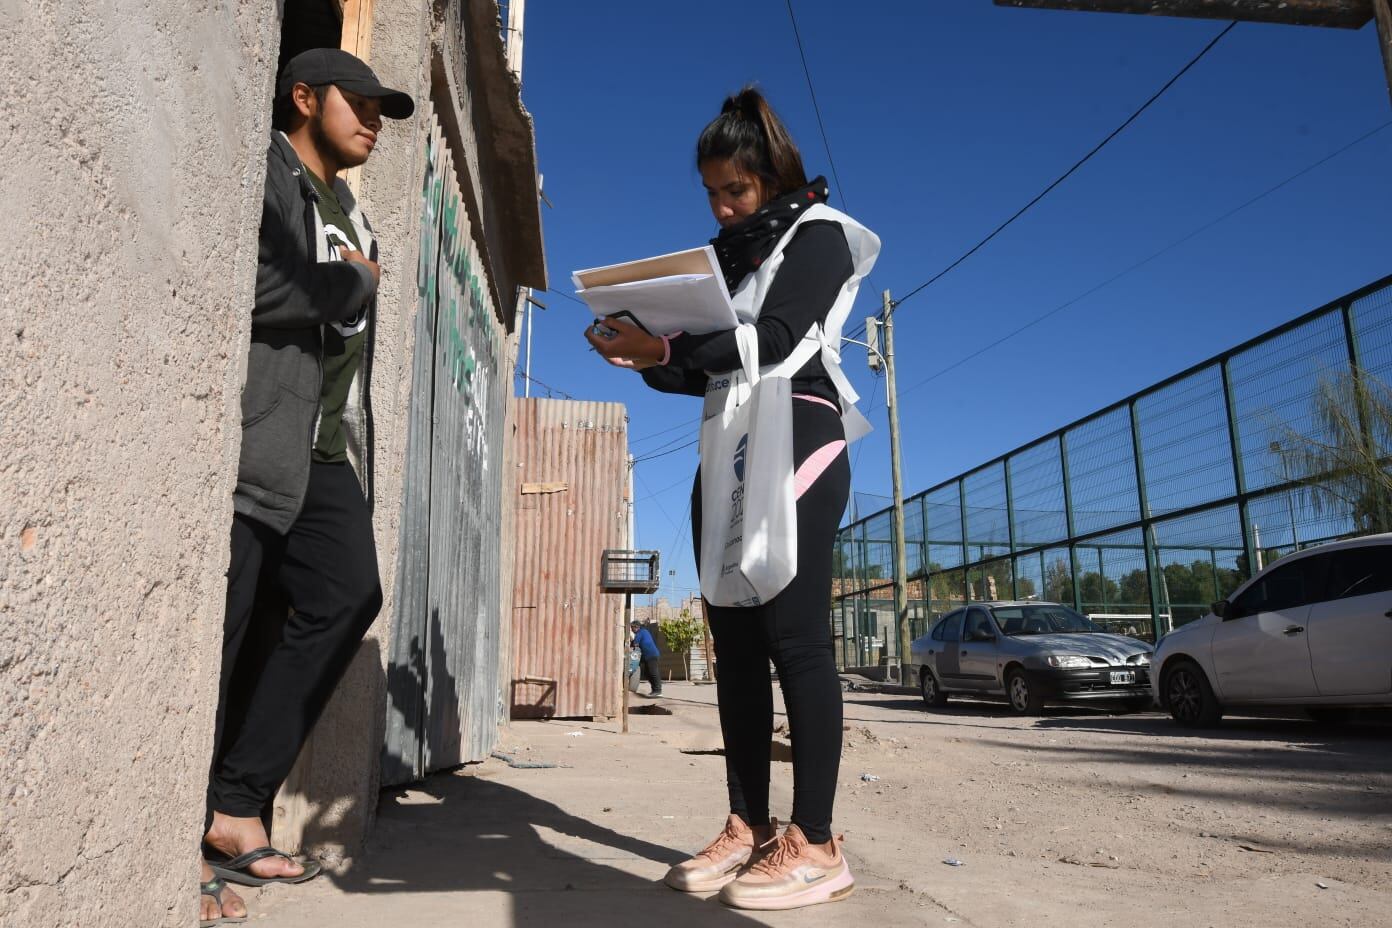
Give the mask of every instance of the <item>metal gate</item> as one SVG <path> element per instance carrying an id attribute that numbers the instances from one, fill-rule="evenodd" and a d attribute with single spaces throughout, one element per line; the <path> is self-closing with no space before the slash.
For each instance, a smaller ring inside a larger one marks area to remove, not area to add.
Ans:
<path id="1" fill-rule="evenodd" d="M 498 321 L 455 174 L 453 159 L 431 107 L 422 117 L 430 130 L 425 152 L 416 327 L 393 630 L 389 648 L 387 721 L 382 760 L 382 785 L 409 782 L 435 770 L 484 759 L 494 747 L 500 718 L 502 471 L 509 375 L 504 328 Z"/>

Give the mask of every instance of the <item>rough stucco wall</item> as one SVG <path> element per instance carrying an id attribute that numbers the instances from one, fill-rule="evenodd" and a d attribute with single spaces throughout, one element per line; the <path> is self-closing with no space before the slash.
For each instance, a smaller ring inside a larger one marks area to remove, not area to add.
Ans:
<path id="1" fill-rule="evenodd" d="M 375 0 L 370 64 L 384 84 L 409 91 L 418 103 L 417 115 L 406 121 L 388 121 L 376 150 L 363 171 L 358 198 L 379 239 L 383 277 L 379 295 L 371 392 L 375 433 L 374 523 L 384 605 L 363 646 L 341 682 L 277 801 L 274 839 L 280 847 L 305 848 L 333 863 L 352 854 L 365 838 L 375 812 L 386 711 L 385 670 L 394 598 L 416 312 L 422 142 L 419 113 L 429 94 L 429 4 L 416 0 Z"/>
<path id="2" fill-rule="evenodd" d="M 195 867 L 216 692 L 232 484 L 240 437 L 239 410 L 278 25 L 274 0 L 0 0 L 0 71 L 15 77 L 0 96 L 0 182 L 6 213 L 0 232 L 0 612 L 0 923 L 9 926 L 154 926 L 191 924 L 196 912 Z"/>

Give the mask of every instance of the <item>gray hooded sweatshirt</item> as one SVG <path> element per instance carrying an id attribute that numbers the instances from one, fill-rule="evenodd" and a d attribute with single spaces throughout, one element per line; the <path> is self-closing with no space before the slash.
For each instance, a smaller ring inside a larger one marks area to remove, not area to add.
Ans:
<path id="1" fill-rule="evenodd" d="M 273 132 L 269 147 L 247 376 L 242 395 L 242 442 L 233 509 L 284 534 L 293 524 L 303 505 L 318 428 L 322 382 L 323 325 L 353 317 L 367 303 L 369 320 L 362 362 L 349 394 L 343 418 L 350 458 L 371 502 L 371 420 L 368 387 L 370 378 L 377 284 L 371 272 L 359 263 L 333 260 L 316 204 L 317 194 L 292 146 L 281 132 Z M 345 182 L 335 178 L 334 189 L 354 225 L 366 256 L 377 261 L 377 245 L 367 222 Z"/>

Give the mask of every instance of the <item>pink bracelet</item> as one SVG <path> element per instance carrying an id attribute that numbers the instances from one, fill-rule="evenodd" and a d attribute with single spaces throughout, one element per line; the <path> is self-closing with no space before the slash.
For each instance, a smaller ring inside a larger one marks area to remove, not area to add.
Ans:
<path id="1" fill-rule="evenodd" d="M 685 333 L 679 331 L 668 335 L 659 336 L 664 346 L 664 351 L 662 359 L 658 363 L 662 366 L 666 366 L 671 361 L 671 348 L 670 339 L 681 335 Z"/>

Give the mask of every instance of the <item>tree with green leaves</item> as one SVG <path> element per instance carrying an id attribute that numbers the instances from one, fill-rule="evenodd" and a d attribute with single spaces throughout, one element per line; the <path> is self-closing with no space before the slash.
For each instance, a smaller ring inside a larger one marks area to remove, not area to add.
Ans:
<path id="1" fill-rule="evenodd" d="M 1360 534 L 1392 532 L 1392 475 L 1388 467 L 1392 449 L 1392 388 L 1365 370 L 1355 368 L 1350 372 L 1321 380 L 1313 401 L 1314 428 L 1308 434 L 1286 425 L 1281 428 L 1282 441 L 1272 443 L 1272 452 L 1281 457 L 1283 469 L 1301 483 L 1305 497 L 1315 514 L 1349 515 Z"/>
<path id="2" fill-rule="evenodd" d="M 685 677 L 690 680 L 690 672 L 689 653 L 697 641 L 701 639 L 703 632 L 702 622 L 691 615 L 690 610 L 684 609 L 676 618 L 660 620 L 659 628 L 670 650 L 681 658 L 686 672 Z"/>

